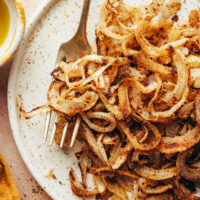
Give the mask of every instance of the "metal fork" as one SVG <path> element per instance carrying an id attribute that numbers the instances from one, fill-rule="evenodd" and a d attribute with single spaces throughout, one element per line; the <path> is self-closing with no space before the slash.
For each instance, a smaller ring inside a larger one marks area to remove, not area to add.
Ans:
<path id="1" fill-rule="evenodd" d="M 87 19 L 91 0 L 84 0 L 83 5 L 81 16 L 79 24 L 77 31 L 73 37 L 72 38 L 72 39 L 62 44 L 61 45 L 58 52 L 56 61 L 55 66 L 57 67 L 61 61 L 69 62 L 70 61 L 81 57 L 82 56 L 87 55 L 91 53 L 91 48 L 88 42 L 86 34 Z M 50 137 L 50 140 L 49 145 L 52 145 L 55 135 L 56 131 L 56 127 L 57 117 L 53 118 L 54 123 L 51 135 L 50 134 L 50 121 L 52 121 L 53 116 L 52 118 L 53 113 L 54 112 L 50 111 L 46 113 L 44 132 L 43 137 L 44 143 L 47 143 L 47 138 Z M 71 148 L 74 144 L 80 125 L 81 119 L 79 115 L 76 120 L 71 140 L 70 145 Z M 63 130 L 62 136 L 60 144 L 60 148 L 64 147 L 63 146 L 68 127 L 68 123 L 67 121 Z"/>

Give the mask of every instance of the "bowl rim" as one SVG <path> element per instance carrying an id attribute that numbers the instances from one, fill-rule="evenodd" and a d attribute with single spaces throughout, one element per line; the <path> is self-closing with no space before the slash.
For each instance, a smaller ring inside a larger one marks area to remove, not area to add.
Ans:
<path id="1" fill-rule="evenodd" d="M 2 57 L 1 56 L 0 63 L 0 67 L 1 67 L 7 63 L 7 62 L 11 60 L 16 53 L 20 43 L 23 37 L 25 30 L 25 14 L 23 6 L 21 1 L 19 0 L 11 0 L 15 5 L 15 6 L 17 13 L 17 22 L 15 32 L 11 41 L 8 48 L 7 49 Z"/>

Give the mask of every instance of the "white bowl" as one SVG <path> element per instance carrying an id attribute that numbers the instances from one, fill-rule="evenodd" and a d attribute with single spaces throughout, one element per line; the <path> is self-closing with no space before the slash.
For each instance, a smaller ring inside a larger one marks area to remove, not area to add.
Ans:
<path id="1" fill-rule="evenodd" d="M 10 26 L 8 34 L 6 39 L 3 44 L 0 48 L 0 67 L 11 59 L 15 54 L 17 50 L 24 33 L 25 27 L 25 19 L 24 10 L 21 2 L 19 1 L 21 0 L 4 0 L 7 5 L 9 10 L 10 20 Z"/>

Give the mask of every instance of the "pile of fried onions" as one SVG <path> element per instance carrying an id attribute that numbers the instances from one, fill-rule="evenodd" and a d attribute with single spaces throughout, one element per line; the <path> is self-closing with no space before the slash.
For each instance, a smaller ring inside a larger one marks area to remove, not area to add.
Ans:
<path id="1" fill-rule="evenodd" d="M 59 146 L 63 130 L 67 132 L 64 145 L 69 145 L 75 128 L 78 139 L 84 144 L 83 149 L 75 154 L 79 163 L 81 175 L 80 180 L 77 171 L 71 169 L 69 176 L 72 190 L 75 194 L 84 198 L 94 196 L 98 199 L 107 200 L 179 199 L 200 199 L 196 194 L 196 183 L 200 182 L 200 91 L 200 17 L 199 10 L 192 10 L 189 14 L 188 22 L 183 22 L 177 14 L 182 5 L 180 0 L 153 0 L 149 5 L 135 6 L 127 4 L 121 0 L 106 0 L 103 4 L 100 11 L 100 24 L 96 31 L 96 38 L 97 54 L 86 55 L 74 61 L 60 63 L 52 73 L 54 79 L 49 88 L 47 94 L 48 104 L 37 108 L 29 112 L 25 112 L 21 105 L 20 110 L 28 119 L 42 113 L 53 110 L 57 116 L 55 141 Z M 93 186 L 89 186 L 87 176 L 93 176 Z M 77 127 L 77 120 L 80 124 Z"/>

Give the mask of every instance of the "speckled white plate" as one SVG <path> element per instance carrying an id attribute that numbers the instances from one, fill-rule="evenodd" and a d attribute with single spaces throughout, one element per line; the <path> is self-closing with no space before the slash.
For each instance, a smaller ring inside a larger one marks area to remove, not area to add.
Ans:
<path id="1" fill-rule="evenodd" d="M 38 116 L 30 120 L 26 120 L 19 115 L 19 110 L 16 104 L 16 98 L 18 94 L 21 94 L 26 112 L 46 103 L 46 92 L 51 80 L 50 74 L 53 69 L 59 45 L 64 41 L 70 39 L 76 31 L 81 13 L 82 1 L 78 0 L 46 0 L 36 12 L 26 30 L 25 39 L 24 39 L 14 62 L 10 73 L 8 91 L 8 105 L 10 121 L 16 143 L 25 162 L 32 174 L 39 183 L 53 199 L 60 200 L 74 200 L 80 198 L 72 194 L 68 177 L 69 170 L 72 166 L 77 170 L 76 160 L 74 154 L 76 148 L 77 151 L 77 145 L 66 153 L 61 150 L 55 145 L 51 147 L 45 146 L 42 141 L 42 135 L 44 124 L 44 116 Z M 103 0 L 93 0 L 91 4 L 88 22 L 88 41 L 92 44 L 95 38 L 95 27 L 98 22 L 98 15 L 100 6 Z M 198 4 L 196 0 L 184 0 L 184 4 L 179 18 L 186 17 L 189 10 L 196 9 Z M 49 179 L 44 176 L 52 169 L 57 179 Z M 140 1 L 145 3 L 147 0 Z M 134 2 L 139 2 L 136 0 Z"/>

